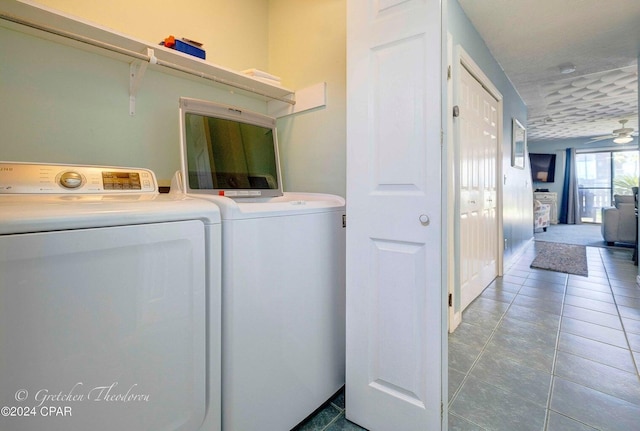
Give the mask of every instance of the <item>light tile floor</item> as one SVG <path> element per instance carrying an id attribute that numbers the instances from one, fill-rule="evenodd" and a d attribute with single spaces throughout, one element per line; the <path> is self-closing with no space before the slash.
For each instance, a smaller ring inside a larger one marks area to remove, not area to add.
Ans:
<path id="1" fill-rule="evenodd" d="M 463 323 L 449 338 L 449 431 L 487 430 L 526 431 L 640 430 L 640 383 L 638 369 L 640 362 L 640 289 L 636 284 L 637 267 L 631 261 L 631 249 L 587 248 L 589 278 L 529 268 L 536 252 L 533 244 L 506 272 L 505 276 L 497 279 L 463 312 Z M 340 393 L 295 431 L 359 431 L 363 429 L 345 419 L 344 393 Z"/>
<path id="2" fill-rule="evenodd" d="M 449 430 L 621 430 L 640 430 L 640 383 L 638 369 L 640 361 L 640 289 L 636 284 L 637 267 L 631 261 L 632 250 L 587 247 L 589 277 L 583 277 L 529 268 L 536 252 L 534 244 L 509 269 L 504 276 L 497 279 L 463 312 L 463 323 L 449 338 Z"/>

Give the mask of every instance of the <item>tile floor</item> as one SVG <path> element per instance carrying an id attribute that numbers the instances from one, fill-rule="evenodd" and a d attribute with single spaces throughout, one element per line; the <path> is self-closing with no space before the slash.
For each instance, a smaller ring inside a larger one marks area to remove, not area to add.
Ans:
<path id="1" fill-rule="evenodd" d="M 312 416 L 291 431 L 362 431 L 364 429 L 346 420 L 345 415 L 345 401 L 344 390 L 342 390 Z"/>
<path id="2" fill-rule="evenodd" d="M 625 430 L 640 430 L 640 383 L 638 369 L 640 362 L 640 289 L 636 284 L 637 267 L 631 261 L 632 250 L 587 247 L 589 277 L 584 277 L 528 268 L 535 255 L 535 246 L 531 246 L 506 272 L 505 276 L 496 280 L 463 312 L 463 323 L 449 338 L 449 430 Z"/>
<path id="3" fill-rule="evenodd" d="M 632 250 L 587 247 L 589 278 L 529 268 L 529 264 L 536 255 L 533 244 L 514 264 L 465 310 L 462 324 L 449 338 L 449 431 L 475 430 L 537 431 L 640 430 L 640 289 L 636 284 L 637 267 L 631 261 Z M 359 431 L 364 430 L 345 419 L 344 393 L 340 393 L 294 431 Z"/>

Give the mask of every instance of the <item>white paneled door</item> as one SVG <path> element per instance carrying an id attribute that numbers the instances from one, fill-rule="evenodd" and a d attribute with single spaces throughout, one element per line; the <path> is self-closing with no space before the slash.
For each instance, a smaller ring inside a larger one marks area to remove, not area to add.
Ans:
<path id="1" fill-rule="evenodd" d="M 347 148 L 347 339 L 346 414 L 348 419 L 372 431 L 441 430 L 443 326 L 441 185 L 441 4 L 439 0 L 351 0 L 347 4 Z"/>
<path id="2" fill-rule="evenodd" d="M 460 253 L 461 310 L 471 303 L 498 274 L 498 225 L 497 202 L 498 112 L 498 102 L 465 67 L 460 67 L 461 75 L 459 96 L 460 118 Z"/>

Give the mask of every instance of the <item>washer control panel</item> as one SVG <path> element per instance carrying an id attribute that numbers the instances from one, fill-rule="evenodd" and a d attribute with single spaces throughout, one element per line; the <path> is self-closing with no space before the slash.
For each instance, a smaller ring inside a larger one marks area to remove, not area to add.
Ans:
<path id="1" fill-rule="evenodd" d="M 37 163 L 0 162 L 0 194 L 79 194 L 140 193 L 158 193 L 157 182 L 154 173 L 149 169 L 80 165 L 45 164 Z"/>

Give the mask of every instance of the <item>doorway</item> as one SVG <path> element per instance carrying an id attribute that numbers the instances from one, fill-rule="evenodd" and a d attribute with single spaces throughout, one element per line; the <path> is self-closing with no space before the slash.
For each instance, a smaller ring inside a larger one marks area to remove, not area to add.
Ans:
<path id="1" fill-rule="evenodd" d="M 457 163 L 459 172 L 458 179 L 459 206 L 458 217 L 459 229 L 456 241 L 459 251 L 458 272 L 460 291 L 460 314 L 500 273 L 500 256 L 502 252 L 499 239 L 500 235 L 501 217 L 498 202 L 500 198 L 499 181 L 501 158 L 502 97 L 489 80 L 468 56 L 461 52 L 457 78 L 457 90 L 455 98 L 459 110 L 455 123 L 459 159 Z"/>

